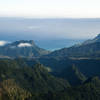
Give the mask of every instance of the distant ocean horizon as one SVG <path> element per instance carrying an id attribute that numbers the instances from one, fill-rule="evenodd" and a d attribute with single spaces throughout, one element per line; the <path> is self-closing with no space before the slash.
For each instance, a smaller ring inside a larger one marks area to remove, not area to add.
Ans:
<path id="1" fill-rule="evenodd" d="M 85 38 L 84 40 L 74 39 L 63 39 L 59 40 L 36 40 L 35 42 L 37 46 L 38 44 L 38 46 L 47 50 L 51 50 L 52 51 L 57 50 L 63 48 L 70 47 L 76 44 L 79 44 L 85 41 Z"/>
<path id="2" fill-rule="evenodd" d="M 76 39 L 62 39 L 48 40 L 38 40 L 30 39 L 32 40 L 33 40 L 38 47 L 48 50 L 52 51 L 62 49 L 60 48 L 65 48 L 70 47 L 74 45 L 79 44 L 85 41 L 86 40 L 88 39 L 83 39 L 85 40 L 81 39 L 82 40 Z M 2 39 L 4 40 L 0 39 L 0 41 L 6 41 L 7 43 L 11 43 L 16 41 L 20 41 L 21 39 L 20 40 L 13 40 L 7 39 L 9 40 L 5 39 L 7 40 Z M 30 40 L 28 39 L 22 39 L 23 40 Z"/>
<path id="3" fill-rule="evenodd" d="M 69 18 L 65 19 L 64 18 L 60 19 L 37 19 L 13 18 L 4 18 L 0 17 L 0 40 L 5 40 L 10 42 L 18 40 L 34 40 L 37 45 L 42 48 L 49 50 L 54 50 L 66 47 L 70 47 L 71 46 L 82 42 L 88 39 L 92 39 L 93 38 L 98 34 L 100 33 L 100 18 L 96 19 L 97 18 L 92 18 L 74 19 Z"/>

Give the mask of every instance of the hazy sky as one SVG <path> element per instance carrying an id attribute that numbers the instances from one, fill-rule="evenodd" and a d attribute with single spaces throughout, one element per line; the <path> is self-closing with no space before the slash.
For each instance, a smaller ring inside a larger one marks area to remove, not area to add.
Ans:
<path id="1" fill-rule="evenodd" d="M 0 18 L 0 39 L 6 40 L 5 39 L 13 40 L 20 39 L 37 39 L 35 40 L 42 39 L 87 39 L 95 37 L 96 35 L 100 33 L 100 19 L 36 19 L 14 18 Z"/>
<path id="2" fill-rule="evenodd" d="M 37 17 L 41 18 L 41 17 L 43 18 L 52 17 L 61 18 L 59 17 L 64 18 L 62 17 L 66 18 L 70 18 L 68 17 L 75 18 L 97 18 L 99 17 L 100 19 L 100 0 L 0 0 L 0 16 L 8 16 L 12 17 L 10 16 L 17 17 L 34 17 L 32 18 L 36 17 L 37 19 Z"/>

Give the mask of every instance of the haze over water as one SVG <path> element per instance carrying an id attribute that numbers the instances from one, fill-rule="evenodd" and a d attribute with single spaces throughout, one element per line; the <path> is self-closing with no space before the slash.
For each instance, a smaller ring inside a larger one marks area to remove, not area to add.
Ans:
<path id="1" fill-rule="evenodd" d="M 55 19 L 51 18 L 45 19 L 36 19 L 30 18 L 32 19 L 24 18 L 14 18 L 10 17 L 10 18 L 5 17 L 1 17 L 0 20 L 0 40 L 9 41 L 9 42 L 19 40 L 34 40 L 39 46 L 43 48 L 52 50 L 71 46 L 77 43 L 79 43 L 85 40 L 90 39 L 94 37 L 99 33 L 100 33 L 100 19 L 94 19 L 96 18 L 90 19 L 63 19 L 65 18 Z"/>

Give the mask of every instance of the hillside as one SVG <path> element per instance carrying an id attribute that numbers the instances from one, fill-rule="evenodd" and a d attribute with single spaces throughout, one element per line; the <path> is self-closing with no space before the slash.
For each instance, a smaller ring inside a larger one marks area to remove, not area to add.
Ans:
<path id="1" fill-rule="evenodd" d="M 67 68 L 62 71 L 61 72 L 59 75 L 59 77 L 61 77 L 67 80 L 68 80 L 68 81 L 70 84 L 76 86 L 74 85 L 79 85 L 83 83 L 86 79 L 86 77 L 79 71 L 77 67 L 74 66 L 76 65 L 73 65 Z"/>
<path id="2" fill-rule="evenodd" d="M 9 57 L 15 57 L 13 58 L 18 57 L 38 57 L 49 53 L 50 52 L 45 50 L 41 48 L 40 48 L 35 44 L 33 40 L 28 41 L 26 40 L 19 40 L 21 41 L 17 41 L 10 43 L 9 43 L 5 45 L 0 47 L 0 57 L 6 57 L 7 59 L 7 55 Z"/>
<path id="3" fill-rule="evenodd" d="M 100 100 L 100 84 L 97 83 L 100 83 L 100 79 L 97 77 L 91 77 L 93 78 L 89 79 L 89 81 L 87 81 L 81 85 L 76 87 L 72 87 L 66 90 L 58 92 L 51 92 L 44 94 L 38 94 L 38 95 L 33 97 L 31 100 L 41 100 L 39 99 L 44 100 Z"/>
<path id="4" fill-rule="evenodd" d="M 42 65 L 41 64 L 37 64 L 33 67 L 24 66 L 20 66 L 15 60 L 3 60 L 1 61 L 0 59 L 0 78 L 1 82 L 5 80 L 12 79 L 16 80 L 15 81 L 20 87 L 32 92 L 41 92 L 54 91 L 58 91 L 63 90 L 68 87 L 70 86 L 68 82 L 65 80 L 57 78 L 53 76 L 49 73 L 47 68 L 46 68 Z"/>
<path id="5" fill-rule="evenodd" d="M 85 41 L 85 42 L 80 45 L 75 45 L 71 47 L 67 48 L 64 48 L 53 52 L 46 56 L 51 57 L 69 57 L 84 58 L 95 58 L 93 57 L 97 58 L 100 57 L 100 34 L 92 40 Z"/>
<path id="6" fill-rule="evenodd" d="M 12 60 L 10 59 L 0 60 L 0 100 L 100 100 L 100 79 L 97 77 L 95 77 L 96 74 L 95 69 L 91 69 L 91 65 L 86 66 L 86 59 L 84 64 L 83 60 L 82 62 L 79 59 L 79 62 L 76 61 L 75 65 L 71 66 L 67 67 L 69 66 L 64 67 L 64 69 L 60 71 L 60 74 L 58 75 L 53 76 L 53 73 L 48 70 L 48 67 L 46 67 L 39 63 L 38 64 L 34 64 L 31 67 L 29 63 L 27 63 L 27 60 L 21 58 L 19 59 Z M 86 78 L 83 74 L 84 71 L 95 76 L 92 77 L 88 77 Z M 99 67 L 94 66 L 95 62 L 92 64 L 98 72 L 99 74 L 99 69 L 96 69 Z M 86 70 L 83 70 L 84 68 L 84 67 L 88 69 Z M 92 73 L 93 71 L 94 70 L 94 71 L 95 74 Z M 28 58 L 28 62 L 30 62 L 29 60 Z M 55 59 L 58 60 L 59 62 L 59 59 Z M 64 60 L 63 58 L 62 62 Z M 80 65 L 80 61 L 81 63 Z M 82 69 L 83 71 L 82 73 Z M 70 84 L 71 82 L 71 86 Z M 72 62 L 71 63 L 72 65 Z M 79 66 L 76 66 L 77 65 Z"/>

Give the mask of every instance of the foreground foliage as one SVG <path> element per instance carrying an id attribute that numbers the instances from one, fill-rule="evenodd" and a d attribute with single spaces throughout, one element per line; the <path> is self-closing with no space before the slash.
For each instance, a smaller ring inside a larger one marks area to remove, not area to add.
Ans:
<path id="1" fill-rule="evenodd" d="M 35 66 L 31 67 L 26 64 L 22 60 L 18 59 L 20 60 L 0 60 L 0 100 L 100 100 L 100 79 L 97 77 L 86 78 L 82 73 L 80 73 L 78 69 L 74 66 L 62 71 L 64 76 L 54 77 L 56 76 L 51 75 L 50 70 L 48 70 L 48 68 L 40 64 L 36 64 Z M 72 85 L 68 84 L 73 82 L 71 81 L 70 83 L 70 79 L 73 80 L 75 80 Z M 71 75 L 73 75 L 69 78 L 67 77 Z M 74 87 L 74 82 L 76 82 L 75 85 Z M 21 63 L 22 61 L 23 63 Z M 80 83 L 77 83 L 78 82 Z"/>

